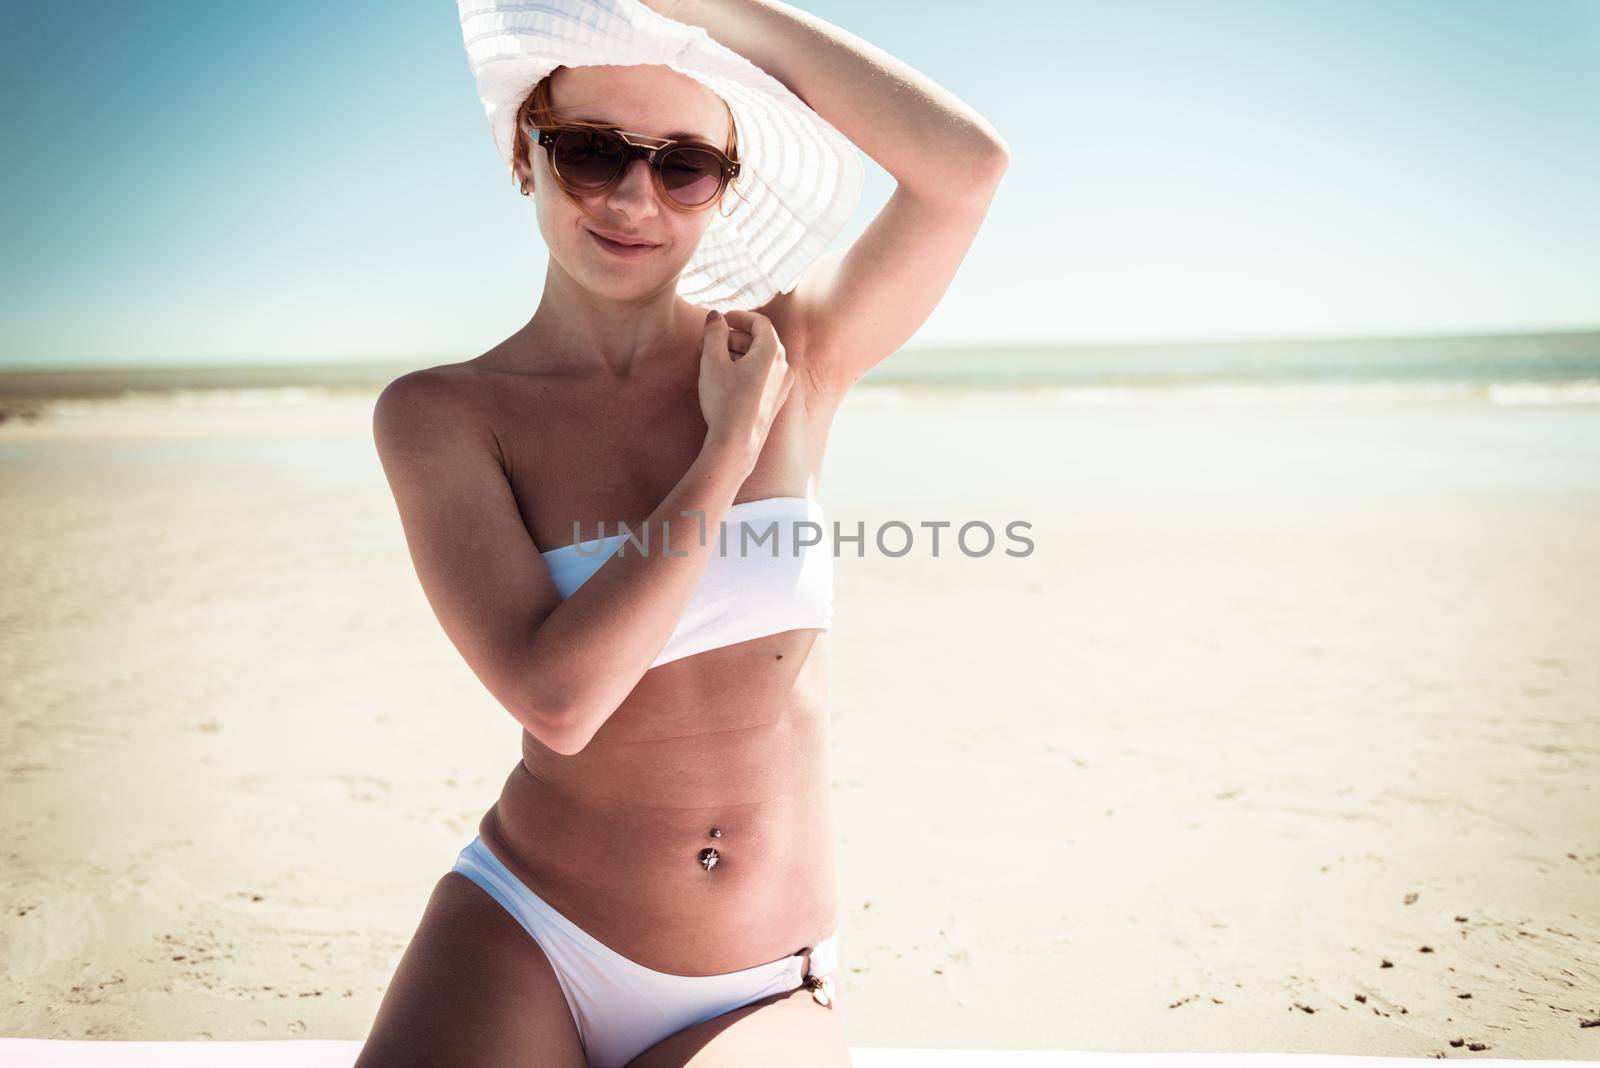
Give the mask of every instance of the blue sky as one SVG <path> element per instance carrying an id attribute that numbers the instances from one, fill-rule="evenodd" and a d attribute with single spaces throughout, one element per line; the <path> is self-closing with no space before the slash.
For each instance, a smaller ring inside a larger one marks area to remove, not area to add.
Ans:
<path id="1" fill-rule="evenodd" d="M 911 344 L 1185 339 L 1600 328 L 1600 1 L 1586 0 L 1125 0 L 980 3 L 933 0 L 818 0 L 800 5 L 903 59 L 984 113 L 1009 141 L 1014 160 L 985 227 L 945 299 Z M 525 322 L 537 304 L 546 259 L 530 207 L 506 181 L 467 67 L 454 3 L 396 0 L 243 4 L 82 0 L 71 5 L 7 4 L 0 16 L 0 131 L 3 135 L 0 366 L 261 362 L 378 358 L 453 360 L 473 357 Z M 855 239 L 890 194 L 894 180 L 867 158 L 868 186 L 840 247 Z"/>

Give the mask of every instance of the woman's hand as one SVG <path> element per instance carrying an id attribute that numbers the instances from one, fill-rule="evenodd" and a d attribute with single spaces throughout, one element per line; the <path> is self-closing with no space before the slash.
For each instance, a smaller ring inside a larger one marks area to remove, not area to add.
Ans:
<path id="1" fill-rule="evenodd" d="M 736 310 L 706 322 L 699 376 L 699 397 L 709 445 L 733 449 L 753 469 L 777 412 L 783 407 L 796 377 L 787 362 L 785 350 L 770 319 L 756 312 Z"/>

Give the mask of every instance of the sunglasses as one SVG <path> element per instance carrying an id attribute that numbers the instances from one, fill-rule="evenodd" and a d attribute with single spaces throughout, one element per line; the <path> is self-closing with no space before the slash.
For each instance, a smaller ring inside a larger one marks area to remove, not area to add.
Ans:
<path id="1" fill-rule="evenodd" d="M 619 180 L 634 160 L 643 159 L 649 164 L 658 191 L 668 203 L 682 209 L 697 209 L 712 203 L 740 172 L 740 164 L 715 147 L 698 141 L 661 139 L 600 126 L 567 125 L 538 130 L 538 143 L 547 150 L 551 170 L 558 182 L 573 194 L 589 196 L 608 190 Z"/>

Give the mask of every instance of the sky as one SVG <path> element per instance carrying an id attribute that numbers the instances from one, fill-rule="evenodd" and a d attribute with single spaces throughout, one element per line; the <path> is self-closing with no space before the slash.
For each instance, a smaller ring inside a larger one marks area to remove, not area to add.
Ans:
<path id="1" fill-rule="evenodd" d="M 944 298 L 909 346 L 1145 341 L 1561 330 L 1600 325 L 1600 0 L 1009 0 L 812 0 L 799 6 L 897 56 L 983 114 L 1010 144 L 1012 161 L 982 230 Z M 70 5 L 8 3 L 0 8 L 0 368 L 472 358 L 520 327 L 537 307 L 547 260 L 530 203 L 515 193 L 494 150 L 449 0 L 283 0 L 270 4 L 78 0 Z M 850 245 L 891 195 L 896 180 L 863 153 L 868 179 L 857 213 L 832 247 Z"/>

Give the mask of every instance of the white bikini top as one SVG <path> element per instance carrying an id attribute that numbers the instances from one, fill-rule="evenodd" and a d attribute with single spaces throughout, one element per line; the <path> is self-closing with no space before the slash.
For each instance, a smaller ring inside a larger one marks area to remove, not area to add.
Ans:
<path id="1" fill-rule="evenodd" d="M 712 552 L 676 628 L 651 667 L 712 649 L 794 629 L 831 629 L 833 590 L 832 548 L 820 503 L 803 497 L 773 497 L 732 504 L 720 529 L 708 526 L 705 533 Z M 620 552 L 640 554 L 643 535 L 636 531 L 634 541 L 624 532 L 541 552 L 557 590 L 565 600 L 610 558 Z M 691 514 L 672 521 L 699 528 L 700 518 Z M 649 552 L 660 553 L 659 545 L 652 541 Z"/>

